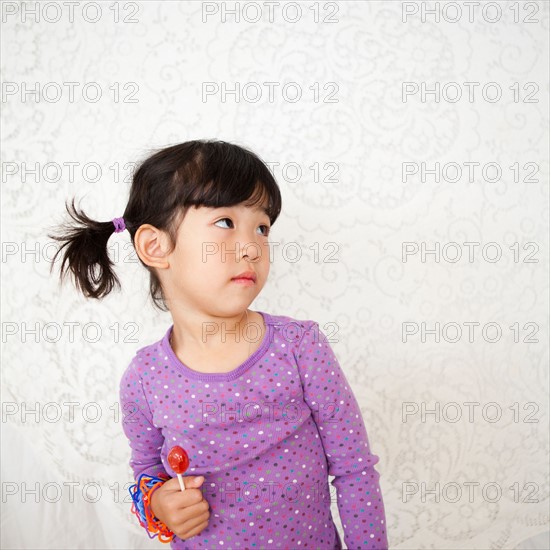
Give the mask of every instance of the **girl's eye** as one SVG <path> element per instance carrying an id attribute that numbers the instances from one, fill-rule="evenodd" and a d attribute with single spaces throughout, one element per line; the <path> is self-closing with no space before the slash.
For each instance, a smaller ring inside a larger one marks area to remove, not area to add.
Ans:
<path id="1" fill-rule="evenodd" d="M 269 235 L 270 227 L 271 226 L 267 225 L 264 224 L 258 227 L 264 227 L 263 234 L 264 236 L 268 236 Z M 233 226 L 233 223 L 231 219 L 229 218 L 223 218 L 215 222 L 215 226 L 216 225 L 221 222 L 226 222 L 226 221 Z"/>
<path id="2" fill-rule="evenodd" d="M 218 221 L 214 223 L 217 224 L 220 222 L 222 222 L 228 220 L 231 225 L 233 223 L 231 219 L 229 218 L 224 218 L 219 220 Z"/>
<path id="3" fill-rule="evenodd" d="M 264 230 L 264 236 L 268 236 L 270 231 L 270 226 L 266 225 L 261 225 L 260 227 L 266 228 Z"/>

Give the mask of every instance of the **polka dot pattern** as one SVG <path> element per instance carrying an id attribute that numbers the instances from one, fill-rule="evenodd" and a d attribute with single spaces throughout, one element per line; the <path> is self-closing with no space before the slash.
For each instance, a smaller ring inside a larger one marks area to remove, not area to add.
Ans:
<path id="1" fill-rule="evenodd" d="M 136 478 L 142 473 L 154 475 L 164 472 L 175 477 L 167 461 L 167 452 L 175 445 L 181 445 L 188 453 L 190 466 L 186 474 L 205 476 L 202 491 L 210 506 L 210 524 L 199 534 L 185 541 L 176 537 L 170 547 L 177 549 L 341 549 L 342 544 L 330 511 L 331 497 L 337 504 L 344 529 L 344 540 L 348 548 L 388 549 L 385 514 L 376 465 L 380 458 L 371 452 L 360 408 L 329 343 L 315 321 L 301 321 L 288 317 L 261 312 L 266 328 L 260 347 L 243 363 L 231 372 L 208 374 L 194 371 L 179 360 L 170 347 L 171 326 L 161 340 L 138 350 L 120 380 L 120 400 L 124 415 L 123 427 L 131 448 L 130 465 Z M 331 485 L 337 490 L 330 494 L 328 475 L 336 476 Z"/>

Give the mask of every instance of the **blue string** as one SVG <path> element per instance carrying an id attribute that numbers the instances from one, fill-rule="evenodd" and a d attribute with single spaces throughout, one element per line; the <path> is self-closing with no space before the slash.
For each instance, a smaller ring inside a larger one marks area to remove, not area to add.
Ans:
<path id="1" fill-rule="evenodd" d="M 149 490 L 158 482 L 165 482 L 166 480 L 143 473 L 139 476 L 134 484 L 130 486 L 128 490 L 133 501 L 136 509 L 139 514 L 141 525 L 146 528 L 147 533 L 150 539 L 157 537 L 158 533 L 151 535 L 147 528 L 147 517 L 145 512 L 145 508 L 143 500 L 143 493 L 140 488 L 142 477 L 150 478 L 144 483 Z"/>

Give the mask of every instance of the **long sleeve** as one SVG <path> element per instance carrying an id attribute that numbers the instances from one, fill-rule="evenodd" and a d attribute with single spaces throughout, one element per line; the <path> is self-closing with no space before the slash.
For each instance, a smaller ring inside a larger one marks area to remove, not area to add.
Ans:
<path id="1" fill-rule="evenodd" d="M 305 399 L 317 424 L 327 459 L 328 474 L 335 477 L 331 484 L 337 489 L 337 503 L 344 530 L 344 542 L 350 550 L 361 548 L 387 550 L 388 546 L 385 512 L 379 481 L 379 474 L 374 467 L 379 461 L 379 457 L 371 453 L 366 430 L 359 405 L 331 347 L 325 335 L 320 331 L 318 323 L 310 322 L 306 328 L 295 352 Z"/>
<path id="2" fill-rule="evenodd" d="M 154 476 L 167 473 L 161 461 L 161 450 L 164 440 L 161 430 L 154 425 L 150 408 L 145 395 L 141 379 L 133 361 L 123 374 L 120 383 L 120 403 L 123 414 L 123 431 L 128 439 L 131 450 L 130 464 L 136 480 L 142 472 Z"/>

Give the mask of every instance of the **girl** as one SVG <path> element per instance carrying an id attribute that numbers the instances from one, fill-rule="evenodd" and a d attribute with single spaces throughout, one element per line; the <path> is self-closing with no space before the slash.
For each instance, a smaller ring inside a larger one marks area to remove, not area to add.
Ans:
<path id="1" fill-rule="evenodd" d="M 161 339 L 138 350 L 120 380 L 120 402 L 124 412 L 123 428 L 131 448 L 130 465 L 136 479 L 133 510 L 145 528 L 175 549 L 220 549 L 275 548 L 342 549 L 342 544 L 331 514 L 328 475 L 332 475 L 347 548 L 384 549 L 388 548 L 384 507 L 375 466 L 380 459 L 371 452 L 360 408 L 331 347 L 317 322 L 247 309 L 267 282 L 270 265 L 269 233 L 281 210 L 280 190 L 266 165 L 251 151 L 224 141 L 194 140 L 160 150 L 141 163 L 134 175 L 129 200 L 123 216 L 108 222 L 95 222 L 73 206 L 66 210 L 79 225 L 54 238 L 64 243 L 57 252 L 63 254 L 60 279 L 71 270 L 78 288 L 88 297 L 101 298 L 120 285 L 106 250 L 110 234 L 128 229 L 141 264 L 150 272 L 150 292 L 154 305 L 171 315 L 173 322 Z M 183 492 L 166 457 L 173 446 L 182 446 L 190 460 Z"/>

